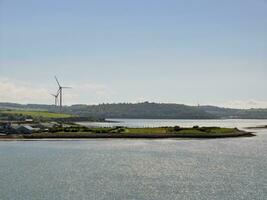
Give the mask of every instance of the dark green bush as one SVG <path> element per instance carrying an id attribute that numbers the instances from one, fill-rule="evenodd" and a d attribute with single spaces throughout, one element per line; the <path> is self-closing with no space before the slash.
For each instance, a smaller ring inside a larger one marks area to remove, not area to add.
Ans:
<path id="1" fill-rule="evenodd" d="M 180 131 L 181 130 L 180 126 L 174 126 L 174 131 Z"/>

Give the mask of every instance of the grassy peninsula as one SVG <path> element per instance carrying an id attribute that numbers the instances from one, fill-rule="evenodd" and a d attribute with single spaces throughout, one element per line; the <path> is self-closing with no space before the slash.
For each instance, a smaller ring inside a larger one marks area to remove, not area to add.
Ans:
<path id="1" fill-rule="evenodd" d="M 171 127 L 149 128 L 128 128 L 124 127 L 106 128 L 90 128 L 78 126 L 70 126 L 72 127 L 59 128 L 52 130 L 48 132 L 28 134 L 18 135 L 11 135 L 7 138 L 20 139 L 75 139 L 98 138 L 214 138 L 237 137 L 244 137 L 255 136 L 251 133 L 239 130 L 235 128 L 204 127 L 197 127 L 197 126 L 190 128 Z"/>

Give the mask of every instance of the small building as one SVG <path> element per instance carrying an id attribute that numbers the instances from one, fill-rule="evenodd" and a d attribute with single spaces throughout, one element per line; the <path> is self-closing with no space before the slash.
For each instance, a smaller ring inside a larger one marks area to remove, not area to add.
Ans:
<path id="1" fill-rule="evenodd" d="M 31 134 L 39 131 L 43 129 L 39 127 L 34 127 L 34 125 L 32 124 L 25 124 L 17 123 L 5 122 L 1 121 L 0 124 L 0 133 L 3 134 Z"/>
<path id="2" fill-rule="evenodd" d="M 26 118 L 28 119 L 25 119 L 25 122 L 29 123 L 33 123 L 34 120 L 30 118 Z"/>
<path id="3" fill-rule="evenodd" d="M 17 129 L 21 126 L 17 124 L 11 124 L 10 127 L 9 127 L 5 129 L 8 134 L 19 134 L 18 130 Z"/>
<path id="4" fill-rule="evenodd" d="M 51 122 L 46 122 L 48 123 L 40 123 L 34 126 L 34 127 L 42 129 L 46 129 L 55 127 L 56 125 L 55 124 Z"/>
<path id="5" fill-rule="evenodd" d="M 5 134 L 30 134 L 39 130 L 41 129 L 30 127 L 32 126 L 27 125 L 13 124 L 9 122 L 1 122 L 0 125 L 0 133 Z"/>
<path id="6" fill-rule="evenodd" d="M 7 124 L 5 125 L 0 127 L 1 133 L 10 134 L 18 134 L 17 128 L 18 130 L 19 126 L 18 124 Z"/>
<path id="7" fill-rule="evenodd" d="M 31 134 L 40 130 L 39 128 L 34 128 L 28 125 L 24 125 L 20 126 L 17 128 L 16 129 L 19 134 Z"/>

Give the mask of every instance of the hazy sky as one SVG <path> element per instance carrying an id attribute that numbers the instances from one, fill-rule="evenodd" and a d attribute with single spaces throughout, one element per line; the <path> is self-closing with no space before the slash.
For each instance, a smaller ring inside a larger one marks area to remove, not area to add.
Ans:
<path id="1" fill-rule="evenodd" d="M 145 101 L 183 103 L 192 105 L 205 104 L 244 108 L 251 107 L 267 107 L 267 0 L 261 0 L 84 0 L 0 0 L 0 102 L 39 103 L 46 103 L 53 104 L 53 98 L 48 94 L 55 91 L 57 86 L 52 76 L 57 75 L 63 85 L 72 86 L 72 90 L 65 91 L 65 104 L 86 103 L 138 102 Z"/>

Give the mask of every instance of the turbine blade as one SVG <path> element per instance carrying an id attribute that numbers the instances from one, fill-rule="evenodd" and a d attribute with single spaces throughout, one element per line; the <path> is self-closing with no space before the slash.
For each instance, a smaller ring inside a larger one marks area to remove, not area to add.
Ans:
<path id="1" fill-rule="evenodd" d="M 56 76 L 55 75 L 55 79 L 59 87 L 60 89 L 61 87 L 61 86 Z"/>
<path id="2" fill-rule="evenodd" d="M 62 88 L 60 88 L 57 92 L 57 97 L 60 93 L 60 90 L 62 90 Z"/>

